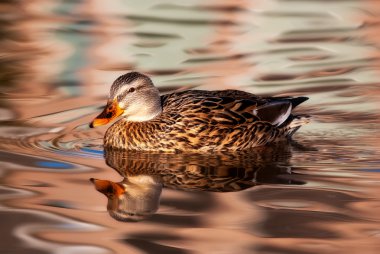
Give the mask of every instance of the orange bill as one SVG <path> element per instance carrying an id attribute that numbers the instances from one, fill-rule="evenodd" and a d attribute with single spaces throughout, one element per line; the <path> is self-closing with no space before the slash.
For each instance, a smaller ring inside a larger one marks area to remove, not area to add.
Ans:
<path id="1" fill-rule="evenodd" d="M 115 100 L 113 101 L 108 103 L 102 113 L 97 116 L 90 124 L 91 129 L 92 128 L 102 125 L 104 125 L 110 122 L 115 119 L 119 116 L 125 111 L 118 106 L 118 102 Z"/>
<path id="2" fill-rule="evenodd" d="M 108 180 L 103 180 L 91 178 L 90 180 L 94 185 L 97 191 L 101 192 L 102 193 L 107 196 L 111 196 L 114 195 L 119 196 L 125 193 L 125 191 L 122 185 L 118 183 L 113 182 Z"/>

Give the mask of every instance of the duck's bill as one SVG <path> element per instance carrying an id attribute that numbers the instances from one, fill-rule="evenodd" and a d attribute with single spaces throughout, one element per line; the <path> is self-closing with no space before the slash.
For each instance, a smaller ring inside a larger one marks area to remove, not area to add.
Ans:
<path id="1" fill-rule="evenodd" d="M 98 179 L 90 178 L 90 180 L 94 185 L 97 191 L 101 192 L 102 193 L 107 196 L 114 194 L 115 194 L 118 196 L 122 195 L 125 191 L 122 186 L 122 185 L 119 184 L 108 180 L 102 180 Z"/>
<path id="2" fill-rule="evenodd" d="M 107 124 L 118 117 L 119 116 L 125 111 L 119 107 L 117 101 L 115 100 L 113 101 L 108 103 L 107 105 L 101 114 L 100 114 L 89 124 L 90 128 L 92 128 L 103 125 Z"/>

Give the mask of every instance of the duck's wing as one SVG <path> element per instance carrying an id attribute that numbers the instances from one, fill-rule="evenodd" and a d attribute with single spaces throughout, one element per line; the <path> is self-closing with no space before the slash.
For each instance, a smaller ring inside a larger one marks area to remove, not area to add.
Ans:
<path id="1" fill-rule="evenodd" d="M 222 90 L 212 91 L 208 91 L 213 95 L 219 97 L 228 97 L 232 98 L 236 100 L 243 100 L 243 99 L 247 100 L 251 100 L 255 101 L 261 98 L 261 97 L 258 96 L 251 93 L 239 90 L 228 89 L 226 90 Z"/>
<path id="2" fill-rule="evenodd" d="M 165 107 L 170 107 L 174 105 L 178 105 L 178 103 L 182 103 L 182 100 L 185 100 L 189 98 L 193 98 L 197 99 L 202 98 L 218 98 L 225 97 L 229 98 L 228 101 L 237 100 L 247 100 L 256 101 L 262 97 L 260 97 L 255 95 L 244 91 L 228 89 L 229 90 L 218 90 L 214 91 L 198 90 L 189 90 L 167 94 L 161 95 L 162 105 Z"/>
<path id="3" fill-rule="evenodd" d="M 222 90 L 220 91 L 215 91 L 216 95 L 224 97 L 229 97 L 234 98 L 238 102 L 242 100 L 246 100 L 250 101 L 255 102 L 256 106 L 257 107 L 253 110 L 253 114 L 258 117 L 259 120 L 269 122 L 273 125 L 278 126 L 284 123 L 291 115 L 292 110 L 297 106 L 307 100 L 308 100 L 308 97 L 261 97 L 247 92 L 236 90 Z"/>
<path id="4" fill-rule="evenodd" d="M 285 122 L 289 117 L 293 108 L 307 99 L 306 97 L 290 98 L 292 97 L 262 97 L 242 91 L 235 90 L 209 91 L 192 90 L 183 92 L 171 94 L 162 96 L 164 112 L 176 115 L 177 118 L 183 118 L 195 122 L 207 123 L 214 125 L 234 125 L 248 123 L 256 121 L 263 121 L 271 123 L 273 125 L 278 126 Z"/>

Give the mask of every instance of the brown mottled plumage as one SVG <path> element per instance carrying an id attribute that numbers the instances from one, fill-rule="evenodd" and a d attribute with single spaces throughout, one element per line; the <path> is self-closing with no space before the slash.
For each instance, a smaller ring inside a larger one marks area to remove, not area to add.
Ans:
<path id="1" fill-rule="evenodd" d="M 304 97 L 260 97 L 246 92 L 234 90 L 213 91 L 191 90 L 163 95 L 159 98 L 158 92 L 148 77 L 142 74 L 133 72 L 119 77 L 112 86 L 110 99 L 108 108 L 93 123 L 97 121 L 107 121 L 120 115 L 125 116 L 111 126 L 107 131 L 104 138 L 104 146 L 130 150 L 193 151 L 239 150 L 249 149 L 285 138 L 289 138 L 300 126 L 308 122 L 308 117 L 303 115 L 292 115 L 291 110 L 308 98 Z M 115 107 L 115 100 L 122 113 L 112 115 Z M 131 110 L 138 104 L 140 105 L 141 111 Z M 144 120 L 143 112 L 151 117 Z"/>

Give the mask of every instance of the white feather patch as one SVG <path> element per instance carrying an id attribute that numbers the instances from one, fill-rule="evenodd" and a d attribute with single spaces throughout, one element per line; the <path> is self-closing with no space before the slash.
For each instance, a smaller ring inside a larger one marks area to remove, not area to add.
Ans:
<path id="1" fill-rule="evenodd" d="M 288 101 L 280 101 L 276 102 L 272 102 L 261 106 L 253 110 L 253 114 L 261 119 L 261 120 L 270 122 L 272 125 L 277 126 L 281 125 L 283 123 L 287 120 L 290 115 L 292 110 L 292 106 L 290 102 Z M 285 110 L 280 107 L 284 107 L 287 106 L 286 110 Z M 264 115 L 267 114 L 269 115 Z"/>

